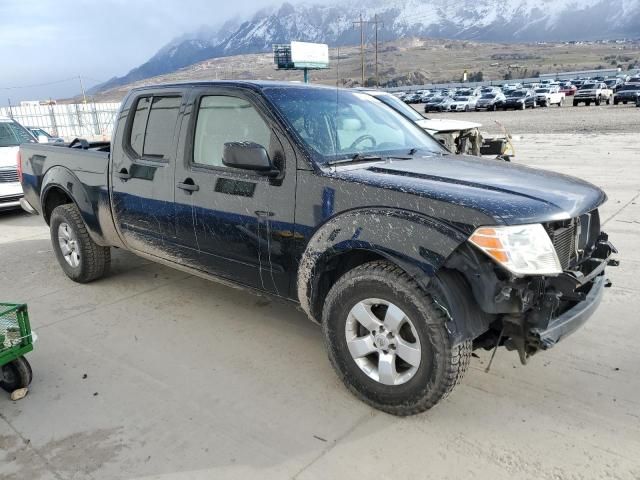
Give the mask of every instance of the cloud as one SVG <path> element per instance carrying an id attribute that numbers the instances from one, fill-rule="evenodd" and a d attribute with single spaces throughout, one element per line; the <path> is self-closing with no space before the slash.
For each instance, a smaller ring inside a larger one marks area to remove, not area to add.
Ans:
<path id="1" fill-rule="evenodd" d="M 164 45 L 179 35 L 196 30 L 203 25 L 214 25 L 234 16 L 249 16 L 258 9 L 278 3 L 278 0 L 248 0 L 241 2 L 224 2 L 214 0 L 0 0 L 0 48 L 3 64 L 0 70 L 0 104 L 6 104 L 3 93 L 9 92 L 13 100 L 64 96 L 78 94 L 79 88 L 75 81 L 45 87 L 6 91 L 2 87 L 45 83 L 80 75 L 86 77 L 89 85 L 97 83 L 87 79 L 106 80 L 117 75 L 122 75 L 147 60 Z"/>

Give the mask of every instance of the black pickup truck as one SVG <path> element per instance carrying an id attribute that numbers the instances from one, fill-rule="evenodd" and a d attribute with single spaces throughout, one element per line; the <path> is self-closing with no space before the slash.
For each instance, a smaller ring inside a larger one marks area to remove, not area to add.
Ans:
<path id="1" fill-rule="evenodd" d="M 238 284 L 299 303 L 310 319 L 321 325 L 332 365 L 349 389 L 372 406 L 394 414 L 407 415 L 428 409 L 449 393 L 467 370 L 473 348 L 517 350 L 523 363 L 535 352 L 547 349 L 582 325 L 596 309 L 608 282 L 604 271 L 615 251 L 600 227 L 598 208 L 607 198 L 599 188 L 576 178 L 492 160 L 451 154 L 418 126 L 366 93 L 325 87 L 263 82 L 204 82 L 137 88 L 124 99 L 110 144 L 76 141 L 67 146 L 22 145 L 19 162 L 25 210 L 41 215 L 50 227 L 53 249 L 64 272 L 77 283 L 95 280 L 107 273 L 112 246 L 203 277 Z"/>

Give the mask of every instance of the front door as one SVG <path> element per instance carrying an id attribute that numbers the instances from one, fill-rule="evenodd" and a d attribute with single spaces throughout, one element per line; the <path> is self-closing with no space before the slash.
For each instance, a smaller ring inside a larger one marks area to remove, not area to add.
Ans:
<path id="1" fill-rule="evenodd" d="M 257 97 L 240 89 L 214 87 L 195 91 L 190 102 L 189 127 L 183 146 L 182 161 L 177 165 L 175 197 L 177 238 L 182 245 L 185 260 L 194 268 L 287 297 L 292 269 L 292 250 L 296 176 L 295 155 L 288 142 Z M 252 171 L 235 169 L 223 165 L 222 158 L 225 142 L 254 142 L 265 147 L 271 159 L 281 172 L 277 178 L 268 177 Z"/>
<path id="2" fill-rule="evenodd" d="M 183 99 L 180 93 L 168 92 L 161 95 L 142 94 L 136 98 L 132 99 L 124 127 L 117 132 L 124 143 L 114 149 L 110 183 L 115 223 L 128 248 L 164 257 L 172 250 L 171 246 L 175 239 L 174 178 L 180 111 Z"/>

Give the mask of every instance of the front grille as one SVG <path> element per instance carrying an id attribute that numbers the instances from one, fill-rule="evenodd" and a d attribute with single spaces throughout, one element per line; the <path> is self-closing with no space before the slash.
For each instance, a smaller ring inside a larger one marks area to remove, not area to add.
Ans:
<path id="1" fill-rule="evenodd" d="M 0 169 L 0 183 L 9 183 L 18 182 L 18 173 L 16 169 Z"/>
<path id="2" fill-rule="evenodd" d="M 567 226 L 554 229 L 550 234 L 552 241 L 562 268 L 564 269 L 568 268 L 575 252 L 575 245 L 576 233 L 575 222 L 571 221 Z"/>
<path id="3" fill-rule="evenodd" d="M 599 212 L 595 210 L 570 220 L 544 225 L 552 241 L 562 268 L 566 269 L 590 255 L 600 233 Z"/>

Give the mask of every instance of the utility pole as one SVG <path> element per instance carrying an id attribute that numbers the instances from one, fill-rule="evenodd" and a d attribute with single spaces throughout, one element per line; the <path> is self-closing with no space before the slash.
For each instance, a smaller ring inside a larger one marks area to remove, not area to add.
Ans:
<path id="1" fill-rule="evenodd" d="M 379 87 L 379 74 L 378 69 L 379 65 L 378 58 L 378 47 L 379 49 L 378 36 L 379 24 L 384 23 L 378 20 L 378 16 L 379 15 L 375 14 L 373 23 L 375 24 L 375 74 L 376 88 Z"/>
<path id="2" fill-rule="evenodd" d="M 361 67 L 361 86 L 364 87 L 365 79 L 365 66 L 364 43 L 364 25 L 370 22 L 365 22 L 362 18 L 362 14 L 360 14 L 359 21 L 353 22 L 354 26 L 359 24 L 360 32 L 360 45 Z"/>
<path id="3" fill-rule="evenodd" d="M 78 76 L 78 78 L 80 85 L 81 90 L 83 98 L 83 103 L 86 104 L 87 102 L 86 95 L 82 81 L 82 80 L 81 76 Z"/>

